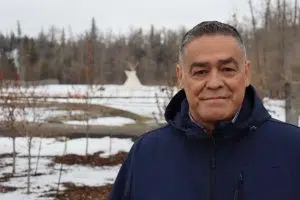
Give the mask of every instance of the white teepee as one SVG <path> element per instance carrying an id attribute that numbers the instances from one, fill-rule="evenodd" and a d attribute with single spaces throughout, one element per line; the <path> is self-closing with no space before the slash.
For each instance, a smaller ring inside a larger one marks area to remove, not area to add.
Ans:
<path id="1" fill-rule="evenodd" d="M 138 78 L 135 70 L 130 70 L 132 71 L 125 70 L 125 75 L 126 73 L 127 78 L 124 84 L 123 83 L 123 87 L 125 87 L 129 89 L 134 89 L 142 87 L 142 85 L 139 79 Z"/>

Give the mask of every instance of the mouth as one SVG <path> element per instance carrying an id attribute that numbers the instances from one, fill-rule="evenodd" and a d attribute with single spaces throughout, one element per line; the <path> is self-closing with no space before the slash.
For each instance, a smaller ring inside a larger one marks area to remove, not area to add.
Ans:
<path id="1" fill-rule="evenodd" d="M 214 100 L 224 100 L 230 98 L 227 96 L 216 96 L 218 97 L 213 97 L 203 98 L 201 99 L 205 101 Z"/>

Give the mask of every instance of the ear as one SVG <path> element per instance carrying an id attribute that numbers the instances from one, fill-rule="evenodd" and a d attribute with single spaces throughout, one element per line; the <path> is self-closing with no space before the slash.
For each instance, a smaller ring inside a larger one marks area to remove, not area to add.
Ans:
<path id="1" fill-rule="evenodd" d="M 182 89 L 183 87 L 183 69 L 178 63 L 176 66 L 176 72 L 178 83 L 179 88 Z"/>
<path id="2" fill-rule="evenodd" d="M 250 84 L 251 82 L 251 62 L 248 60 L 246 60 L 245 67 L 245 82 L 247 88 Z"/>

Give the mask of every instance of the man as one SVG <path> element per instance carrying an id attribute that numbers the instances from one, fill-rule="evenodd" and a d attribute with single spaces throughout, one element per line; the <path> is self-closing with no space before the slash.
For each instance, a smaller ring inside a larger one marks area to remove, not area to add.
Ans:
<path id="1" fill-rule="evenodd" d="M 263 105 L 254 88 L 250 83 L 250 63 L 246 57 L 246 50 L 241 37 L 237 30 L 229 25 L 214 21 L 209 21 L 198 24 L 184 35 L 179 53 L 179 63 L 176 70 L 180 85 L 183 89 L 174 96 L 166 109 L 165 116 L 168 123 L 165 127 L 144 134 L 133 146 L 117 177 L 109 200 L 273 200 L 300 200 L 300 128 L 272 119 Z"/>

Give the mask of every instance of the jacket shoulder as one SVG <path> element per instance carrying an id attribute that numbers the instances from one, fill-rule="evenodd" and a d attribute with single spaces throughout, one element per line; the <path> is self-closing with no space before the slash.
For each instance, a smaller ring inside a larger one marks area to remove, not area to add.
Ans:
<path id="1" fill-rule="evenodd" d="M 264 125 L 263 125 L 261 134 L 264 135 L 271 141 L 276 141 L 277 144 L 288 146 L 291 145 L 295 147 L 300 148 L 300 128 L 294 125 L 284 122 L 272 118 Z"/>
<path id="2" fill-rule="evenodd" d="M 300 127 L 296 126 L 292 124 L 287 123 L 273 118 L 272 117 L 269 121 L 269 122 L 272 126 L 275 130 L 275 128 L 281 130 L 285 130 L 285 132 L 292 133 L 296 133 L 300 134 Z"/>
<path id="3" fill-rule="evenodd" d="M 160 140 L 165 138 L 169 138 L 173 136 L 174 130 L 174 129 L 171 125 L 167 124 L 159 128 L 154 129 L 141 135 L 137 140 L 136 142 L 138 143 L 151 142 L 154 140 Z"/>
<path id="4" fill-rule="evenodd" d="M 135 152 L 139 151 L 137 152 L 143 151 L 147 149 L 156 149 L 157 151 L 157 147 L 161 147 L 170 143 L 178 138 L 179 134 L 175 134 L 175 130 L 176 131 L 171 125 L 168 124 L 161 127 L 150 131 L 143 134 L 136 140 L 134 144 L 135 148 Z"/>

